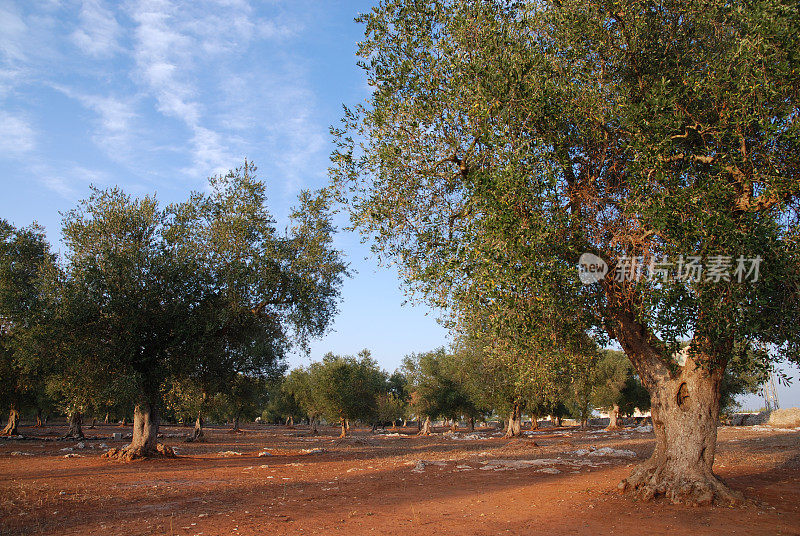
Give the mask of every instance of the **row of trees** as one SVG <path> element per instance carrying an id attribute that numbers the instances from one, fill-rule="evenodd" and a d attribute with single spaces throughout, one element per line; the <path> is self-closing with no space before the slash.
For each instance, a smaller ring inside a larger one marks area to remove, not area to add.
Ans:
<path id="1" fill-rule="evenodd" d="M 629 363 L 621 352 L 607 351 L 579 381 L 569 376 L 563 376 L 559 391 L 549 396 L 528 379 L 511 377 L 489 366 L 486 357 L 473 346 L 462 345 L 449 353 L 444 348 L 405 357 L 402 368 L 391 375 L 380 369 L 366 349 L 354 357 L 328 354 L 319 362 L 293 370 L 272 389 L 269 405 L 264 412 L 266 420 L 291 423 L 296 419 L 307 419 L 316 434 L 319 419 L 340 423 L 342 437 L 346 436 L 349 421 L 361 421 L 376 426 L 413 418 L 417 420 L 421 435 L 431 434 L 431 420 L 442 419 L 449 420 L 454 428 L 459 421 L 467 420 L 473 430 L 476 422 L 497 418 L 508 422 L 506 437 L 520 436 L 523 412 L 530 416 L 534 428 L 539 417 L 550 416 L 557 420 L 567 416 L 578 418 L 585 424 L 595 409 L 608 409 L 612 417 L 611 428 L 616 428 L 618 414 L 632 415 L 637 408 L 645 412 L 649 406 L 649 398 L 636 377 Z"/>
<path id="2" fill-rule="evenodd" d="M 158 454 L 157 435 L 166 395 L 174 410 L 185 411 L 197 399 L 196 414 L 200 420 L 205 401 L 222 394 L 239 414 L 261 383 L 282 372 L 283 357 L 291 346 L 305 347 L 309 338 L 325 333 L 335 313 L 341 284 L 348 271 L 340 253 L 332 247 L 332 229 L 326 197 L 302 192 L 288 228 L 280 233 L 267 208 L 264 186 L 250 162 L 242 167 L 210 179 L 208 193 L 193 193 L 187 201 L 161 208 L 155 197 L 132 198 L 118 188 L 92 189 L 91 196 L 63 216 L 62 236 L 65 252 L 60 258 L 51 252 L 42 229 L 36 226 L 19 229 L 0 221 L 0 365 L 3 369 L 2 398 L 11 409 L 7 433 L 15 433 L 20 407 L 38 405 L 45 394 L 79 425 L 81 412 L 99 414 L 131 407 L 134 427 L 132 443 L 119 454 L 127 458 Z"/>

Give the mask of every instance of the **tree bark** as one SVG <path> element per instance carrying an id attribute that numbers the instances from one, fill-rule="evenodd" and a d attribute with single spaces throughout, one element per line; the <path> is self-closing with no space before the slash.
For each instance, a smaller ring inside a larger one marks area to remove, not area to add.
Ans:
<path id="1" fill-rule="evenodd" d="M 538 417 L 535 415 L 531 415 L 531 430 L 538 430 L 539 428 L 538 421 Z"/>
<path id="2" fill-rule="evenodd" d="M 457 419 L 453 419 L 451 422 L 450 428 L 451 432 L 456 432 L 458 427 L 458 421 Z"/>
<path id="3" fill-rule="evenodd" d="M 67 434 L 62 439 L 84 439 L 84 435 L 82 431 L 82 415 L 80 411 L 76 410 L 69 414 L 68 418 L 69 428 Z"/>
<path id="4" fill-rule="evenodd" d="M 696 361 L 690 354 L 683 366 L 667 366 L 662 357 L 667 351 L 657 338 L 629 317 L 619 315 L 616 330 L 618 339 L 650 394 L 652 420 L 656 442 L 654 451 L 650 459 L 636 468 L 630 476 L 619 484 L 619 489 L 647 500 L 662 496 L 675 503 L 695 505 L 739 505 L 745 499 L 740 492 L 730 489 L 713 471 L 719 414 L 720 387 L 726 363 L 704 356 Z"/>
<path id="5" fill-rule="evenodd" d="M 294 424 L 293 417 L 291 414 L 286 420 L 286 421 L 285 425 L 288 427 L 294 427 Z"/>
<path id="6" fill-rule="evenodd" d="M 233 419 L 233 423 L 231 431 L 234 432 L 238 432 L 240 431 L 239 424 L 239 417 L 237 414 Z"/>
<path id="7" fill-rule="evenodd" d="M 510 410 L 508 427 L 504 436 L 506 438 L 517 437 L 521 436 L 521 415 L 522 409 L 520 404 L 514 403 L 511 412 Z"/>
<path id="8" fill-rule="evenodd" d="M 418 435 L 423 436 L 427 436 L 431 434 L 431 426 L 430 417 L 426 416 L 425 420 L 419 432 L 418 431 Z"/>
<path id="9" fill-rule="evenodd" d="M 318 435 L 317 420 L 316 418 L 311 418 L 310 421 L 311 426 L 313 435 Z"/>
<path id="10" fill-rule="evenodd" d="M 144 399 L 134 406 L 133 436 L 130 444 L 120 449 L 111 449 L 104 456 L 128 461 L 146 457 L 175 457 L 174 451 L 170 447 L 159 444 L 157 440 L 160 421 L 160 417 L 157 403 L 151 402 L 154 398 Z"/>
<path id="11" fill-rule="evenodd" d="M 470 417 L 469 422 L 470 431 L 474 432 L 475 430 L 475 419 L 474 417 Z"/>
<path id="12" fill-rule="evenodd" d="M 618 423 L 619 415 L 619 406 L 615 403 L 609 413 L 609 423 L 605 430 L 619 430 L 620 428 Z"/>
<path id="13" fill-rule="evenodd" d="M 346 419 L 342 418 L 340 420 L 341 429 L 340 438 L 344 438 L 347 436 L 347 432 L 348 428 Z"/>
<path id="14" fill-rule="evenodd" d="M 9 411 L 9 415 L 8 422 L 6 426 L 2 431 L 0 435 L 5 436 L 14 436 L 19 435 L 18 427 L 20 420 L 20 415 L 16 408 L 12 406 Z"/>
<path id="15" fill-rule="evenodd" d="M 186 442 L 198 442 L 204 440 L 204 435 L 202 413 L 198 412 L 195 422 L 193 432 L 187 437 Z"/>
<path id="16" fill-rule="evenodd" d="M 39 408 L 37 408 L 36 421 L 35 427 L 42 427 L 43 425 L 42 414 L 42 410 Z"/>

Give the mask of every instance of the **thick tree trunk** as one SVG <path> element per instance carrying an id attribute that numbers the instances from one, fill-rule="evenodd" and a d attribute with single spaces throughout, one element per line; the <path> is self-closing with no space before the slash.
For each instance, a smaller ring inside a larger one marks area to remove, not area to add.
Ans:
<path id="1" fill-rule="evenodd" d="M 538 430 L 539 428 L 538 421 L 538 417 L 535 415 L 531 415 L 531 430 Z"/>
<path id="2" fill-rule="evenodd" d="M 294 424 L 293 417 L 291 414 L 286 420 L 285 425 L 289 427 L 294 427 Z"/>
<path id="3" fill-rule="evenodd" d="M 340 420 L 341 429 L 340 438 L 344 438 L 347 436 L 347 432 L 348 428 L 346 419 L 342 418 Z"/>
<path id="4" fill-rule="evenodd" d="M 232 432 L 238 432 L 240 431 L 239 424 L 239 416 L 237 415 L 233 417 L 233 421 Z"/>
<path id="5" fill-rule="evenodd" d="M 42 427 L 43 425 L 42 414 L 42 410 L 39 408 L 37 408 L 36 421 L 35 427 Z"/>
<path id="6" fill-rule="evenodd" d="M 515 403 L 512 408 L 509 417 L 508 427 L 505 434 L 505 438 L 517 437 L 521 436 L 521 414 L 522 410 L 521 405 Z"/>
<path id="7" fill-rule="evenodd" d="M 198 442 L 204 440 L 204 435 L 202 413 L 198 412 L 195 422 L 193 432 L 187 437 L 186 442 Z"/>
<path id="8" fill-rule="evenodd" d="M 70 414 L 68 418 L 69 428 L 67 434 L 62 439 L 84 439 L 84 435 L 82 431 L 82 415 L 80 411 L 75 410 Z"/>
<path id="9" fill-rule="evenodd" d="M 475 419 L 474 417 L 470 417 L 469 421 L 469 425 L 470 431 L 474 432 L 475 430 Z"/>
<path id="10" fill-rule="evenodd" d="M 170 447 L 159 444 L 157 440 L 160 421 L 160 417 L 157 405 L 147 400 L 142 400 L 135 406 L 134 411 L 133 433 L 131 443 L 121 449 L 111 449 L 103 456 L 124 460 L 132 460 L 137 458 L 162 456 L 167 457 L 175 457 L 174 451 Z"/>
<path id="11" fill-rule="evenodd" d="M 5 436 L 14 436 L 19 435 L 18 427 L 20 420 L 20 415 L 18 411 L 12 406 L 9 411 L 9 415 L 8 422 L 5 428 L 0 433 L 0 435 Z"/>
<path id="12" fill-rule="evenodd" d="M 454 419 L 453 419 L 451 423 L 450 430 L 455 433 L 457 431 L 458 425 L 458 420 Z"/>
<path id="13" fill-rule="evenodd" d="M 683 366 L 670 367 L 662 359 L 665 349 L 659 340 L 629 316 L 620 313 L 617 318 L 616 335 L 650 394 L 652 419 L 656 442 L 654 451 L 650 459 L 635 469 L 631 475 L 619 484 L 620 490 L 634 494 L 646 500 L 662 495 L 674 503 L 697 505 L 735 505 L 744 502 L 742 494 L 729 488 L 713 472 L 719 414 L 720 386 L 726 364 L 706 355 L 699 361 L 706 366 L 700 366 L 690 355 Z"/>
<path id="14" fill-rule="evenodd" d="M 609 423 L 605 430 L 619 430 L 620 428 L 618 423 L 619 415 L 619 406 L 615 403 L 609 413 Z"/>
<path id="15" fill-rule="evenodd" d="M 316 418 L 311 418 L 310 421 L 311 426 L 313 435 L 318 435 L 317 420 Z"/>
<path id="16" fill-rule="evenodd" d="M 431 426 L 430 417 L 426 416 L 425 420 L 421 427 L 420 432 L 419 430 L 418 435 L 422 436 L 426 436 L 430 435 L 431 431 Z"/>

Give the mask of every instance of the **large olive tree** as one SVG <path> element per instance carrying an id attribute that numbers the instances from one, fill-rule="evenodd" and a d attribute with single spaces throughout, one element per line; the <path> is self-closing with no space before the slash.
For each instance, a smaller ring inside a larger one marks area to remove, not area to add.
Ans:
<path id="1" fill-rule="evenodd" d="M 399 262 L 410 285 L 433 303 L 457 312 L 480 302 L 499 311 L 519 310 L 533 343 L 568 347 L 584 333 L 617 340 L 650 394 L 656 440 L 655 453 L 619 486 L 646 498 L 662 495 L 682 503 L 739 503 L 742 495 L 726 487 L 713 471 L 721 380 L 727 364 L 750 341 L 771 345 L 764 364 L 778 355 L 798 360 L 798 254 L 800 19 L 797 3 L 777 0 L 746 4 L 709 0 L 655 2 L 634 0 L 600 2 L 483 0 L 477 2 L 388 0 L 362 17 L 367 33 L 360 47 L 361 64 L 374 91 L 365 104 L 347 110 L 342 127 L 334 130 L 338 144 L 332 172 L 337 190 L 351 210 L 353 224 L 374 240 L 376 250 Z M 685 362 L 673 359 L 683 338 L 692 340 Z M 578 263 L 585 252 L 584 263 L 601 269 L 579 280 Z M 508 314 L 496 317 L 501 327 L 510 323 Z"/>

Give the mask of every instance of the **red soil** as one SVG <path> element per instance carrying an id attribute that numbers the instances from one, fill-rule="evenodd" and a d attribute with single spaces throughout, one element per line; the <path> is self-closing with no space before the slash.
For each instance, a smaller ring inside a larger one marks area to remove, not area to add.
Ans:
<path id="1" fill-rule="evenodd" d="M 208 535 L 317 534 L 427 534 L 480 535 L 515 534 L 688 534 L 800 534 L 800 432 L 773 431 L 755 428 L 720 428 L 716 470 L 731 486 L 744 492 L 751 502 L 742 508 L 684 507 L 659 500 L 645 504 L 617 494 L 616 484 L 652 451 L 652 432 L 590 433 L 572 429 L 550 430 L 531 439 L 506 440 L 499 438 L 457 441 L 440 434 L 428 438 L 379 436 L 362 429 L 343 441 L 332 437 L 339 429 L 321 429 L 329 435 L 310 437 L 306 428 L 250 427 L 240 434 L 229 434 L 223 429 L 207 429 L 204 443 L 183 443 L 177 434 L 188 434 L 189 428 L 163 427 L 165 443 L 175 447 L 180 457 L 120 463 L 101 458 L 100 442 L 110 447 L 121 447 L 125 441 L 110 441 L 111 432 L 128 431 L 113 425 L 84 430 L 90 438 L 80 450 L 74 441 L 55 441 L 65 428 L 38 429 L 24 425 L 21 432 L 39 439 L 0 441 L 0 534 Z M 606 447 L 635 451 L 636 458 L 588 456 L 575 450 Z M 555 459 L 551 462 L 513 469 L 513 460 Z M 443 462 L 439 464 L 418 464 L 419 460 Z M 273 455 L 258 457 L 264 447 Z M 302 452 L 320 448 L 322 453 Z"/>

